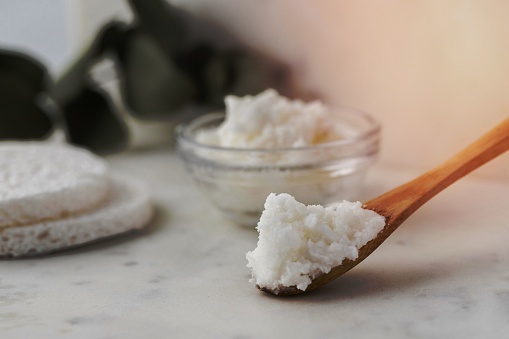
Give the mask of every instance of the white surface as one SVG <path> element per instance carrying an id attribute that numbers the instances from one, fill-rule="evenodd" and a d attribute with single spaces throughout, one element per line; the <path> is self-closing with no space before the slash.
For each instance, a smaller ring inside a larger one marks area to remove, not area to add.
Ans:
<path id="1" fill-rule="evenodd" d="M 509 249 L 508 210 L 509 184 L 465 178 L 432 200 L 413 216 L 366 261 L 334 283 L 313 293 L 291 298 L 269 297 L 248 283 L 249 271 L 246 267 L 245 253 L 256 246 L 256 232 L 226 223 L 200 195 L 172 151 L 149 150 L 111 157 L 113 168 L 146 180 L 160 209 L 151 228 L 139 234 L 41 258 L 0 261 L 0 331 L 2 339 L 29 337 L 48 338 L 287 338 L 367 338 L 502 338 L 509 330 Z M 369 197 L 410 179 L 415 174 L 388 168 L 379 168 L 372 173 Z"/>

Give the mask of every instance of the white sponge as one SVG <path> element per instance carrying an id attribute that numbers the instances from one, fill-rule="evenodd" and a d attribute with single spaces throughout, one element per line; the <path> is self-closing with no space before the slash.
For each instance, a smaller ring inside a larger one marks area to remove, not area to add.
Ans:
<path id="1" fill-rule="evenodd" d="M 73 215 L 96 208 L 106 200 L 109 192 L 109 187 L 106 164 L 98 157 L 85 150 L 60 144 L 36 142 L 1 142 L 0 147 L 0 228 L 35 223 Z"/>
<path id="2" fill-rule="evenodd" d="M 54 221 L 48 221 L 29 225 L 0 228 L 0 256 L 20 256 L 33 255 L 50 252 L 90 242 L 101 238 L 108 237 L 131 230 L 140 228 L 147 224 L 153 213 L 153 208 L 146 190 L 136 182 L 115 175 L 110 181 L 111 193 L 102 206 L 95 210 L 73 217 L 69 217 Z"/>

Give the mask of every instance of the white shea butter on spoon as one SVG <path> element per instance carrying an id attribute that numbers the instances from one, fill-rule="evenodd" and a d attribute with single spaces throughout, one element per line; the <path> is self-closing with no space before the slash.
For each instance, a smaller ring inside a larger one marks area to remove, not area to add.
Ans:
<path id="1" fill-rule="evenodd" d="M 281 288 L 294 286 L 303 292 L 316 276 L 328 273 L 333 267 L 339 266 L 346 259 L 353 260 L 357 259 L 359 249 L 375 237 L 385 227 L 385 218 L 374 211 L 363 209 L 361 203 L 345 201 L 326 207 L 319 205 L 313 205 L 307 206 L 297 201 L 290 194 L 271 194 L 267 197 L 262 215 L 258 224 L 259 240 L 256 248 L 245 255 L 248 261 L 247 267 L 252 269 L 252 277 L 251 282 L 255 284 L 261 289 L 266 289 L 277 292 Z"/>
<path id="2" fill-rule="evenodd" d="M 269 196 L 265 205 L 265 210 L 258 225 L 260 234 L 258 246 L 254 251 L 247 254 L 248 265 L 253 271 L 253 282 L 264 292 L 280 295 L 294 295 L 323 286 L 344 274 L 361 262 L 380 246 L 404 221 L 430 199 L 456 181 L 501 154 L 509 150 L 509 117 L 477 140 L 442 164 L 410 181 L 364 203 L 343 203 L 330 209 L 317 206 L 306 206 L 298 203 L 289 196 Z"/>

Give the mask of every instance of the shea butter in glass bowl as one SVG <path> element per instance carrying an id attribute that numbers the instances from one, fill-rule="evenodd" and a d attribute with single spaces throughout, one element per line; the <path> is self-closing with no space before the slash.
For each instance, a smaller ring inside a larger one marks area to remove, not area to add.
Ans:
<path id="1" fill-rule="evenodd" d="M 312 204 L 326 205 L 341 200 L 358 200 L 361 192 L 366 171 L 374 162 L 379 150 L 380 126 L 371 116 L 363 112 L 347 108 L 327 109 L 327 125 L 333 128 L 338 137 L 331 141 L 322 142 L 318 140 L 316 144 L 299 147 L 226 147 L 203 141 L 203 135 L 216 130 L 223 124 L 226 115 L 219 113 L 206 115 L 177 127 L 176 134 L 179 153 L 190 173 L 202 191 L 219 210 L 229 219 L 240 225 L 256 226 L 262 211 L 265 200 L 270 193 L 288 193 L 307 205 Z"/>

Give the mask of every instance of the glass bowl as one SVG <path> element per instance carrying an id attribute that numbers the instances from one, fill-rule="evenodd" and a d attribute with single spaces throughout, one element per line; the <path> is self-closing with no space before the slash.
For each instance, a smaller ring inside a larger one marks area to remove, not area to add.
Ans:
<path id="1" fill-rule="evenodd" d="M 188 123 L 177 126 L 176 135 L 178 151 L 188 170 L 202 191 L 219 210 L 229 219 L 240 225 L 256 226 L 264 206 L 264 202 L 270 193 L 289 193 L 302 203 L 326 205 L 341 200 L 359 200 L 366 171 L 376 158 L 379 150 L 380 126 L 372 117 L 363 112 L 346 108 L 331 110 L 330 121 L 342 135 L 342 139 L 332 142 L 323 143 L 307 147 L 292 148 L 264 149 L 227 148 L 198 143 L 195 138 L 198 131 L 215 128 L 223 122 L 225 114 L 219 113 L 207 114 Z"/>

